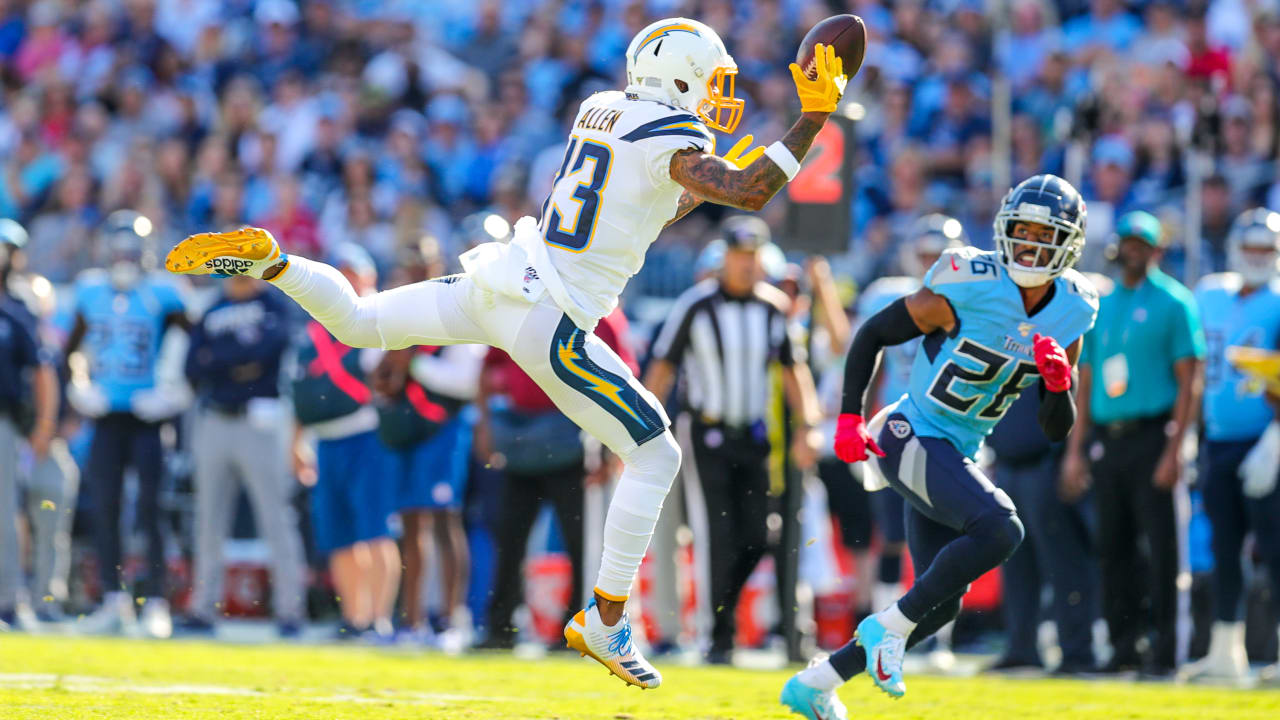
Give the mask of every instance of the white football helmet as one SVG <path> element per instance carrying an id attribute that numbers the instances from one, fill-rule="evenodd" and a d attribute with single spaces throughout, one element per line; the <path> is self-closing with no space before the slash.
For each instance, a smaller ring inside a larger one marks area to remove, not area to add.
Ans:
<path id="1" fill-rule="evenodd" d="M 1243 213 L 1236 219 L 1228 236 L 1228 268 L 1240 274 L 1246 286 L 1257 287 L 1270 281 L 1277 273 L 1280 262 L 1280 214 L 1264 208 L 1254 208 Z"/>
<path id="2" fill-rule="evenodd" d="M 695 20 L 677 17 L 657 21 L 640 31 L 632 40 L 627 51 L 627 92 L 660 101 L 693 112 L 711 128 L 727 133 L 733 133 L 741 119 L 744 102 L 734 96 L 737 65 L 716 32 L 706 25 Z"/>

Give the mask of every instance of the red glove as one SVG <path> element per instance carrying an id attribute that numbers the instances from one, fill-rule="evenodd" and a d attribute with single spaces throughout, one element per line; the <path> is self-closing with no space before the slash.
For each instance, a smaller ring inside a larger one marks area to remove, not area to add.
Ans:
<path id="1" fill-rule="evenodd" d="M 885 453 L 879 448 L 865 426 L 865 422 L 862 416 L 857 414 L 841 414 L 838 419 L 834 443 L 834 449 L 838 459 L 848 463 L 868 460 L 867 449 L 879 457 L 885 457 Z"/>
<path id="2" fill-rule="evenodd" d="M 1037 334 L 1033 338 L 1033 351 L 1037 368 L 1044 381 L 1046 389 L 1051 392 L 1060 393 L 1069 390 L 1071 386 L 1071 366 L 1064 350 L 1052 337 Z"/>

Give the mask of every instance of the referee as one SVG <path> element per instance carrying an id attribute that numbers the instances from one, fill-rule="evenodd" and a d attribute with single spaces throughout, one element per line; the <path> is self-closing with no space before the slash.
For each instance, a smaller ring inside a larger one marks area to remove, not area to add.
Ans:
<path id="1" fill-rule="evenodd" d="M 738 216 L 727 219 L 722 228 L 726 250 L 720 274 L 695 285 L 678 298 L 655 343 L 645 385 L 659 397 L 666 397 L 678 373 L 682 380 L 681 404 L 684 409 L 677 422 L 677 434 L 685 454 L 682 473 L 689 524 L 694 533 L 695 566 L 699 579 L 701 618 L 712 612 L 709 663 L 730 663 L 735 631 L 734 613 L 741 590 L 766 550 L 770 447 L 765 419 L 770 399 L 770 368 L 779 362 L 787 400 L 797 420 L 792 450 L 798 468 L 809 469 L 815 461 L 816 442 L 812 428 L 818 416 L 815 388 L 802 349 L 795 346 L 786 332 L 788 297 L 763 281 L 760 250 L 770 243 L 769 228 L 758 217 Z"/>

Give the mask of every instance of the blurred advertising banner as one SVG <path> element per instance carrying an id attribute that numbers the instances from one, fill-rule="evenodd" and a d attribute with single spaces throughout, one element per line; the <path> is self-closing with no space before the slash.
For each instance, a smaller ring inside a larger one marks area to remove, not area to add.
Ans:
<path id="1" fill-rule="evenodd" d="M 847 249 L 852 230 L 852 208 L 854 188 L 854 159 L 856 144 L 853 120 L 841 113 L 833 113 L 814 140 L 800 172 L 785 188 L 790 202 L 786 220 L 783 249 L 789 252 L 817 253 L 826 255 L 842 253 Z"/>

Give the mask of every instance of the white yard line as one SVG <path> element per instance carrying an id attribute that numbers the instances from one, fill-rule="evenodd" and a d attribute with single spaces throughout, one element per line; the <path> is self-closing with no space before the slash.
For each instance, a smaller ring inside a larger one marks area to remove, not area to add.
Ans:
<path id="1" fill-rule="evenodd" d="M 176 684 L 139 684 L 111 678 L 87 676 L 32 673 L 0 673 L 0 689 L 25 690 L 44 690 L 53 689 L 81 693 L 124 693 L 150 695 L 205 695 L 251 697 L 266 697 L 276 694 L 247 688 L 216 685 Z M 404 692 L 382 691 L 375 696 L 350 694 L 308 695 L 305 689 L 289 688 L 288 692 L 298 700 L 323 703 L 352 703 L 356 704 L 393 703 L 416 705 L 436 705 L 445 703 L 486 701 L 497 702 L 526 702 L 526 698 L 495 696 L 481 696 L 451 693 Z"/>

